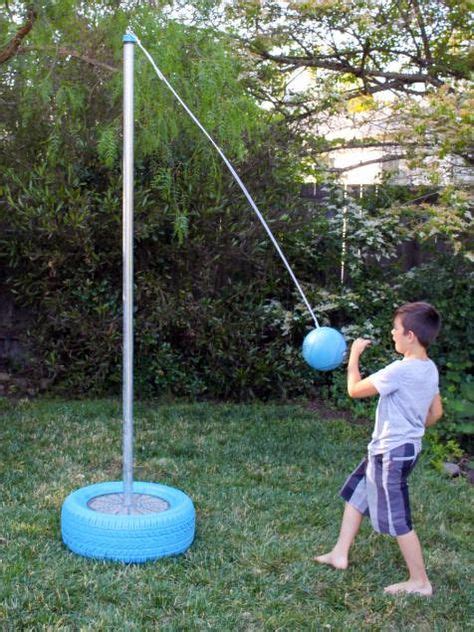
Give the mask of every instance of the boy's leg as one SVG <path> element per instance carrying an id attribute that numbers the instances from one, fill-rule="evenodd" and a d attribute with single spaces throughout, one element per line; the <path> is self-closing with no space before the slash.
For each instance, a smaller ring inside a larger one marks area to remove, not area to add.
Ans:
<path id="1" fill-rule="evenodd" d="M 332 550 L 326 554 L 314 557 L 314 561 L 330 565 L 337 569 L 346 569 L 348 565 L 348 558 L 349 550 L 360 527 L 364 515 L 358 511 L 355 507 L 346 502 L 338 539 L 336 544 Z"/>
<path id="2" fill-rule="evenodd" d="M 432 596 L 432 587 L 427 576 L 420 543 L 415 531 L 412 530 L 408 533 L 397 537 L 397 541 L 403 556 L 409 572 L 409 577 L 408 581 L 395 584 L 386 587 L 385 592 L 390 594 L 403 593 L 415 593 L 426 596 Z"/>

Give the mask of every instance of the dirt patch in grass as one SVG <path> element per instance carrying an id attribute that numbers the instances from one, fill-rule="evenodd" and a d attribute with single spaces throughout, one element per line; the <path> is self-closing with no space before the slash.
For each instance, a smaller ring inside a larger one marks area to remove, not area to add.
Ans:
<path id="1" fill-rule="evenodd" d="M 352 424 L 365 426 L 370 424 L 372 421 L 365 417 L 356 417 L 351 411 L 344 409 L 338 409 L 335 407 L 330 405 L 326 400 L 318 399 L 313 399 L 307 403 L 306 409 L 317 414 L 321 420 L 325 420 L 329 421 L 337 419 L 342 419 Z"/>

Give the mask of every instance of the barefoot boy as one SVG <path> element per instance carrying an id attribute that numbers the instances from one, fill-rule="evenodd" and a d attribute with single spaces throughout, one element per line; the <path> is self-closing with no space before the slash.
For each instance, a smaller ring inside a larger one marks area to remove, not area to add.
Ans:
<path id="1" fill-rule="evenodd" d="M 428 596 L 432 595 L 432 587 L 426 573 L 420 544 L 411 522 L 407 478 L 414 467 L 421 449 L 421 439 L 427 426 L 434 424 L 442 416 L 442 406 L 438 388 L 438 372 L 434 363 L 428 358 L 427 349 L 440 330 L 440 315 L 429 303 L 417 302 L 404 305 L 395 312 L 392 336 L 396 351 L 404 357 L 362 380 L 359 368 L 359 357 L 371 341 L 363 339 L 356 339 L 351 348 L 347 372 L 347 386 L 350 397 L 359 398 L 379 395 L 374 431 L 368 447 L 368 454 L 348 478 L 340 493 L 346 503 L 338 540 L 333 549 L 328 553 L 314 558 L 317 562 L 331 565 L 338 569 L 347 569 L 349 550 L 358 531 L 364 514 L 369 516 L 374 530 L 396 537 L 408 569 L 409 577 L 407 581 L 385 587 L 387 593 L 415 593 Z"/>

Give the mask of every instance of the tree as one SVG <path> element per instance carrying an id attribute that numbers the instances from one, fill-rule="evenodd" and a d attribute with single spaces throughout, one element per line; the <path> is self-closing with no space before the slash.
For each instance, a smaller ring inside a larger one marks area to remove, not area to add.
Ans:
<path id="1" fill-rule="evenodd" d="M 16 54 L 21 44 L 32 28 L 37 16 L 37 14 L 33 7 L 27 9 L 25 22 L 17 31 L 11 40 L 0 52 L 0 64 L 4 63 Z M 8 10 L 8 3 L 6 3 L 7 8 Z"/>
<path id="2" fill-rule="evenodd" d="M 465 132 L 469 122 L 467 113 L 472 103 L 469 83 L 474 61 L 471 44 L 472 20 L 468 2 L 447 0 L 315 0 L 287 2 L 245 0 L 232 3 L 226 14 L 232 25 L 231 32 L 253 59 L 251 74 L 253 92 L 257 98 L 270 103 L 296 131 L 309 131 L 305 139 L 306 146 L 313 157 L 326 155 L 338 148 L 378 147 L 388 149 L 388 161 L 416 155 L 420 158 L 445 152 L 447 147 L 469 165 L 473 164 L 472 138 Z M 327 122 L 328 116 L 347 113 L 348 107 L 351 112 L 365 110 L 374 118 L 376 110 L 384 109 L 385 130 L 377 136 L 354 140 L 340 139 L 328 143 L 318 129 Z M 437 134 L 418 133 L 415 137 L 408 132 L 425 102 L 432 103 L 441 100 L 453 119 L 461 119 L 461 128 L 456 140 L 452 138 L 453 127 L 444 135 L 442 108 L 431 108 Z M 291 87 L 296 71 L 306 70 L 307 90 L 292 92 Z M 419 153 L 413 150 L 421 145 Z"/>
<path id="3" fill-rule="evenodd" d="M 122 35 L 129 24 L 136 30 L 166 76 L 230 158 L 265 211 L 274 231 L 285 234 L 292 209 L 292 232 L 286 236 L 290 251 L 296 248 L 309 219 L 306 209 L 298 209 L 298 160 L 292 139 L 286 134 L 277 139 L 270 135 L 269 121 L 273 115 L 261 109 L 247 93 L 242 78 L 243 65 L 223 33 L 181 24 L 149 3 L 83 2 L 74 0 L 35 3 L 36 16 L 32 29 L 0 67 L 3 74 L 0 96 L 5 111 L 1 129 L 0 166 L 3 177 L 0 205 L 1 282 L 34 312 L 34 336 L 30 337 L 38 367 L 61 383 L 83 391 L 111 388 L 120 380 L 121 246 L 121 132 L 122 98 L 121 71 Z M 292 286 L 241 193 L 211 145 L 166 90 L 143 55 L 136 50 L 136 160 L 135 219 L 138 382 L 149 392 L 169 390 L 180 395 L 208 391 L 214 396 L 250 391 L 266 393 L 276 388 L 268 376 L 273 366 L 261 362 L 262 334 L 271 318 L 263 307 L 270 298 L 293 302 Z M 12 41 L 29 12 L 23 3 L 14 3 L 8 21 L 2 21 L 3 41 Z M 251 358 L 240 374 L 233 369 L 246 355 Z M 304 268 L 310 255 L 299 257 Z M 244 338 L 241 328 L 250 330 Z"/>
<path id="4" fill-rule="evenodd" d="M 448 270 L 447 281 L 456 278 L 461 296 L 469 274 L 460 256 L 466 251 L 467 201 L 458 189 L 446 187 L 441 193 L 451 214 L 440 214 L 438 205 L 412 207 L 397 194 L 362 211 L 355 203 L 346 204 L 337 192 L 323 208 L 305 204 L 298 196 L 304 170 L 312 171 L 316 157 L 335 148 L 316 127 L 349 107 L 373 116 L 374 94 L 364 92 L 364 82 L 375 89 L 392 58 L 379 54 L 380 72 L 362 77 L 324 67 L 312 69 L 313 84 L 307 92 L 289 94 L 286 62 L 268 58 L 290 54 L 285 9 L 295 22 L 302 7 L 279 4 L 245 5 L 245 11 L 260 13 L 269 37 L 244 38 L 236 21 L 232 33 L 222 29 L 222 5 L 207 0 L 197 3 L 191 19 L 177 20 L 176 7 L 149 2 L 57 0 L 35 3 L 32 27 L 19 42 L 18 32 L 29 22 L 28 5 L 18 2 L 2 5 L 1 38 L 6 43 L 0 90 L 2 110 L 0 164 L 3 178 L 0 202 L 0 281 L 35 312 L 33 340 L 39 368 L 50 372 L 63 385 L 80 391 L 112 389 L 119 381 L 121 272 L 121 36 L 131 24 L 168 78 L 231 159 L 257 201 L 323 322 L 342 327 L 355 322 L 351 331 L 361 334 L 370 318 L 376 333 L 390 316 L 393 301 L 407 297 L 410 279 L 417 281 L 409 296 L 428 287 L 425 298 L 436 297 L 438 269 Z M 137 293 L 137 381 L 146 392 L 223 397 L 269 396 L 307 393 L 312 387 L 299 356 L 298 345 L 310 325 L 287 274 L 243 196 L 207 140 L 163 88 L 146 60 L 137 53 L 135 242 Z M 415 151 L 409 134 L 426 138 L 429 157 L 443 134 L 445 152 L 466 149 L 469 109 L 463 104 L 462 126 L 451 111 L 461 98 L 460 79 L 441 73 L 438 87 L 432 71 L 423 97 L 440 124 L 430 125 L 413 84 L 400 85 L 388 115 L 392 123 L 383 141 L 378 137 L 361 139 L 363 143 L 388 143 Z M 437 246 L 438 236 L 456 237 L 458 250 L 442 249 L 429 268 L 404 276 L 396 258 L 401 239 L 424 233 L 428 246 Z M 350 219 L 346 265 L 352 285 L 340 287 L 341 228 Z M 339 50 L 344 45 L 335 9 L 344 18 L 344 3 L 327 1 L 318 16 L 332 15 Z M 460 323 L 469 309 L 456 295 Z M 453 327 L 463 348 L 466 333 Z M 263 101 L 272 101 L 274 107 L 261 107 Z M 361 7 L 356 22 L 363 27 Z M 449 129 L 442 123 L 448 112 Z"/>
<path id="5" fill-rule="evenodd" d="M 249 89 L 259 101 L 268 104 L 281 115 L 281 124 L 286 125 L 300 138 L 301 154 L 313 176 L 324 182 L 342 176 L 345 171 L 374 163 L 385 163 L 388 167 L 401 165 L 415 183 L 423 185 L 425 194 L 438 194 L 437 205 L 420 205 L 420 190 L 415 191 L 411 211 L 413 234 L 423 238 L 437 234 L 452 243 L 456 251 L 471 255 L 467 236 L 471 219 L 474 148 L 472 140 L 472 116 L 473 94 L 471 76 L 474 60 L 471 47 L 472 17 L 467 3 L 448 0 L 317 0 L 282 2 L 270 1 L 236 1 L 226 11 L 227 24 L 219 25 L 233 36 L 247 55 Z M 360 158 L 354 151 L 354 160 L 342 167 L 332 168 L 331 157 L 340 150 L 375 150 L 383 153 Z M 301 72 L 305 77 L 305 83 L 296 90 L 293 85 Z M 354 133 L 337 134 L 337 128 L 350 125 Z M 403 215 L 410 211 L 409 200 L 403 199 Z"/>

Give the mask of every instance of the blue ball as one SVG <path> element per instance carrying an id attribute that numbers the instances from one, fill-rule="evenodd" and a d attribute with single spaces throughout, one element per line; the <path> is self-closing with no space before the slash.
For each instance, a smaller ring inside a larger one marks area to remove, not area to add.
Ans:
<path id="1" fill-rule="evenodd" d="M 328 327 L 318 327 L 307 334 L 303 342 L 302 353 L 305 360 L 311 367 L 320 371 L 327 371 L 337 368 L 342 362 L 346 352 L 347 346 L 343 336 L 340 332 L 335 329 Z"/>

